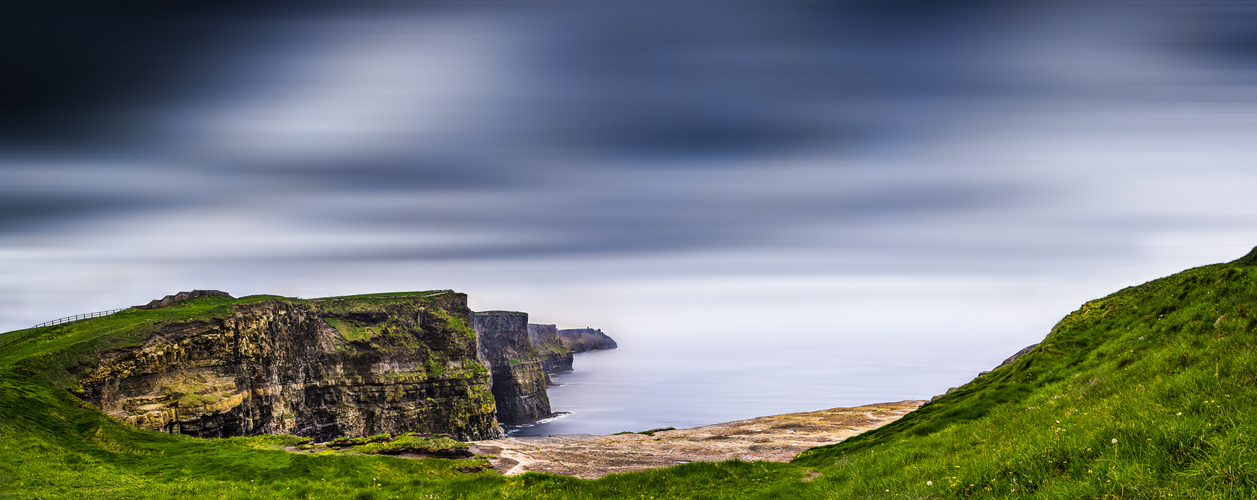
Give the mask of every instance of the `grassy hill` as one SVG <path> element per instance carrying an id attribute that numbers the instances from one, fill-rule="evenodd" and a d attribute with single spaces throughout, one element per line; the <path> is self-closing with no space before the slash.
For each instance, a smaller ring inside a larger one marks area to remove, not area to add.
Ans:
<path id="1" fill-rule="evenodd" d="M 65 370 L 98 347 L 139 341 L 156 323 L 230 311 L 230 299 L 199 299 L 158 311 L 131 312 L 18 334 L 0 348 L 0 496 L 19 498 L 134 498 L 155 497 L 264 498 L 970 498 L 1257 498 L 1257 250 L 1236 262 L 1196 268 L 1091 301 L 1064 318 L 1037 348 L 1014 363 L 981 377 L 892 424 L 833 446 L 811 449 L 789 464 L 738 462 L 694 464 L 591 481 L 533 474 L 507 478 L 488 472 L 465 472 L 467 461 L 411 460 L 336 452 L 296 454 L 281 450 L 294 439 L 281 436 L 204 440 L 137 430 L 111 421 L 72 395 L 73 379 Z"/>

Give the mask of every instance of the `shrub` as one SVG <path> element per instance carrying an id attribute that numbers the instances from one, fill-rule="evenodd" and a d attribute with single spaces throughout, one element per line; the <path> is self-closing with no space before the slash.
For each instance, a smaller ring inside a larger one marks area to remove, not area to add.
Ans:
<path id="1" fill-rule="evenodd" d="M 338 448 L 366 444 L 368 439 L 360 437 L 353 438 L 345 437 L 340 437 L 328 442 L 326 446 L 334 448 Z"/>
<path id="2" fill-rule="evenodd" d="M 359 448 L 356 450 L 365 453 L 383 454 L 418 453 L 442 456 L 465 457 L 473 456 L 468 450 L 469 444 L 457 441 L 447 437 L 431 437 L 399 436 L 391 442 L 370 443 Z"/>

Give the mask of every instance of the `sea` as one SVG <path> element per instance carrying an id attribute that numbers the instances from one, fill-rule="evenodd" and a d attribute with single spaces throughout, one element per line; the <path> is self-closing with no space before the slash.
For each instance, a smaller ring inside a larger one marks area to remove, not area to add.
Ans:
<path id="1" fill-rule="evenodd" d="M 550 376 L 555 385 L 547 390 L 555 416 L 533 424 L 505 427 L 508 436 L 541 436 L 559 434 L 585 434 L 604 435 L 624 431 L 638 431 L 668 427 L 686 428 L 770 415 L 911 399 L 928 399 L 970 379 L 977 374 L 972 362 L 906 358 L 890 346 L 845 349 L 840 345 L 795 345 L 776 343 L 673 347 L 654 345 L 634 345 L 622 341 L 619 349 L 579 353 L 574 356 L 573 371 Z"/>

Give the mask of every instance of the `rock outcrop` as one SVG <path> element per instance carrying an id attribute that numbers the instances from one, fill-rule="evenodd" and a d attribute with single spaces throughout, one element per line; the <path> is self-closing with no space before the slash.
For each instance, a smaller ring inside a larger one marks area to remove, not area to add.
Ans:
<path id="1" fill-rule="evenodd" d="M 76 375 L 82 387 L 80 396 L 114 418 L 145 428 L 204 437 L 268 434 L 291 434 L 323 440 L 344 436 L 413 432 L 449 433 L 461 440 L 499 437 L 502 431 L 494 419 L 496 407 L 490 388 L 490 372 L 477 358 L 477 340 L 464 293 L 437 292 L 311 300 L 267 298 L 241 299 L 195 321 L 153 323 L 154 333 L 139 345 L 100 351 L 95 365 L 81 366 Z"/>
<path id="2" fill-rule="evenodd" d="M 550 403 L 546 390 L 548 380 L 539 357 L 529 340 L 527 324 L 528 313 L 507 311 L 472 312 L 472 324 L 478 336 L 480 357 L 490 368 L 492 375 L 492 392 L 496 401 L 498 422 L 505 424 L 519 424 L 532 422 L 551 415 Z"/>
<path id="3" fill-rule="evenodd" d="M 557 325 L 549 324 L 527 324 L 528 334 L 530 342 L 539 355 L 545 372 L 549 374 L 572 371 L 573 353 L 557 338 Z"/>
<path id="4" fill-rule="evenodd" d="M 557 331 L 557 335 L 562 344 L 568 348 L 573 352 L 584 352 L 594 350 L 599 350 L 614 349 L 618 347 L 615 341 L 601 331 L 601 329 L 583 328 L 581 329 L 565 329 Z"/>
<path id="5" fill-rule="evenodd" d="M 228 293 L 216 290 L 194 290 L 190 292 L 182 292 L 172 295 L 168 295 L 162 298 L 151 301 L 144 305 L 134 307 L 138 309 L 153 310 L 169 306 L 175 303 L 181 302 L 195 298 L 206 297 L 221 297 L 230 299 L 234 298 Z"/>

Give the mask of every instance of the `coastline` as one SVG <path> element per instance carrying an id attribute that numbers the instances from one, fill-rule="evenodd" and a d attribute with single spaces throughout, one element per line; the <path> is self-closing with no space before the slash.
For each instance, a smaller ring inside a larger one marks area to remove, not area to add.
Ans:
<path id="1" fill-rule="evenodd" d="M 580 434 L 516 437 L 472 442 L 472 453 L 496 456 L 490 460 L 494 469 L 505 475 L 515 475 L 527 472 L 541 472 L 593 479 L 609 474 L 664 467 L 691 462 L 735 459 L 786 462 L 806 449 L 831 444 L 890 423 L 925 404 L 924 400 L 901 401 L 768 416 L 690 428 L 656 431 L 651 434 L 631 433 L 604 435 Z"/>

